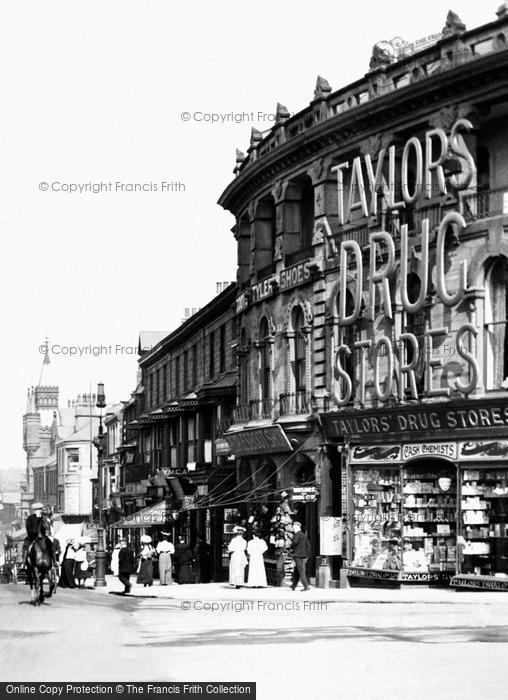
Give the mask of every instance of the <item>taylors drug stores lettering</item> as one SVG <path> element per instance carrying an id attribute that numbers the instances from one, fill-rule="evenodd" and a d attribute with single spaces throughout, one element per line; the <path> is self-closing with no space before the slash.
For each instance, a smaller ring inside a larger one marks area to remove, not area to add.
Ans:
<path id="1" fill-rule="evenodd" d="M 422 220 L 417 272 L 421 282 L 417 299 L 410 300 L 407 287 L 409 246 L 407 225 L 401 225 L 400 260 L 397 260 L 393 237 L 385 231 L 372 232 L 369 237 L 368 266 L 364 269 L 362 252 L 356 240 L 342 241 L 340 249 L 339 326 L 344 328 L 358 322 L 365 301 L 364 282 L 366 286 L 367 320 L 371 322 L 372 329 L 382 327 L 383 318 L 392 321 L 392 298 L 388 280 L 400 266 L 400 304 L 408 315 L 423 310 L 431 280 L 435 283 L 436 295 L 445 307 L 455 307 L 464 300 L 467 284 L 467 261 L 456 267 L 451 266 L 445 252 L 445 239 L 451 229 L 457 242 L 467 224 L 459 212 L 449 212 L 443 218 L 438 231 L 435 250 L 435 270 L 429 269 L 429 226 L 427 218 Z M 349 357 L 354 353 L 359 370 L 358 399 L 361 405 L 365 404 L 368 359 L 373 368 L 373 389 L 378 401 L 385 402 L 392 397 L 418 399 L 416 370 L 424 364 L 426 396 L 450 396 L 450 389 L 435 380 L 435 371 L 443 367 L 443 353 L 436 352 L 435 344 L 452 350 L 451 354 L 465 362 L 465 370 L 453 379 L 451 386 L 465 397 L 475 390 L 479 375 L 479 367 L 472 348 L 479 331 L 471 324 L 465 323 L 450 336 L 448 326 L 425 329 L 423 349 L 414 333 L 402 333 L 393 341 L 381 333 L 348 345 L 342 342 L 336 350 L 334 359 L 337 384 L 334 398 L 338 406 L 346 406 L 352 399 L 353 381 L 346 369 Z M 343 171 L 350 167 L 348 162 L 336 167 L 338 180 L 339 212 L 342 222 L 348 221 L 351 212 L 360 207 L 366 216 L 376 213 L 376 194 L 383 185 L 388 186 L 388 207 L 400 208 L 413 203 L 419 196 L 430 197 L 434 187 L 440 195 L 447 193 L 442 164 L 449 150 L 457 157 L 463 170 L 449 179 L 457 189 L 466 188 L 477 169 L 460 133 L 459 129 L 472 129 L 472 124 L 467 119 L 460 119 L 453 125 L 449 139 L 442 129 L 434 129 L 426 133 L 424 147 L 415 136 L 407 141 L 401 163 L 400 178 L 403 200 L 396 202 L 392 199 L 395 188 L 395 151 L 390 146 L 387 183 L 383 174 L 384 148 L 380 152 L 375 174 L 369 154 L 364 157 L 368 187 L 364 186 L 360 156 L 353 161 L 347 217 L 344 213 L 343 188 Z M 408 159 L 412 153 L 416 174 L 414 191 L 408 191 Z M 451 291 L 447 283 L 447 276 L 454 279 L 455 290 Z M 370 187 L 371 201 L 367 204 L 367 191 Z"/>
<path id="2" fill-rule="evenodd" d="M 389 146 L 387 157 L 385 148 L 380 149 L 375 169 L 370 154 L 356 157 L 351 163 L 345 162 L 333 167 L 337 175 L 338 211 L 340 225 L 348 224 L 354 211 L 361 210 L 365 217 L 377 214 L 378 192 L 384 192 L 387 197 L 387 205 L 389 209 L 399 209 L 416 202 L 422 194 L 426 199 L 447 194 L 443 164 L 450 152 L 461 162 L 461 173 L 450 177 L 450 184 L 457 189 L 466 189 L 476 171 L 474 160 L 460 132 L 472 130 L 473 126 L 468 119 L 460 119 L 455 122 L 448 137 L 443 129 L 437 128 L 426 132 L 423 145 L 417 137 L 410 137 L 405 144 L 398 172 L 395 146 Z M 395 202 L 397 183 L 401 185 L 402 199 Z M 413 191 L 409 191 L 410 169 L 414 179 Z"/>

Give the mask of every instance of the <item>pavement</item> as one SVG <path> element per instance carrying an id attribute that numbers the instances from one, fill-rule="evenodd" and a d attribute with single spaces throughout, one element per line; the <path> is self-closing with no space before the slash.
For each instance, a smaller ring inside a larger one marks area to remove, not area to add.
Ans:
<path id="1" fill-rule="evenodd" d="M 485 604 L 508 605 L 508 592 L 498 591 L 469 591 L 444 588 L 431 588 L 423 586 L 409 586 L 398 589 L 368 588 L 319 588 L 313 587 L 304 592 L 300 586 L 294 591 L 287 585 L 282 587 L 250 588 L 246 586 L 236 589 L 226 582 L 199 584 L 176 584 L 161 586 L 156 579 L 151 587 L 135 583 L 135 576 L 131 576 L 131 592 L 125 597 L 144 598 L 161 598 L 178 603 L 182 601 L 253 600 L 281 601 L 294 600 L 303 600 L 333 604 L 333 603 L 444 604 Z M 108 575 L 106 579 L 107 586 L 93 589 L 100 594 L 122 594 L 124 587 L 116 577 Z"/>
<path id="2" fill-rule="evenodd" d="M 122 586 L 110 575 L 105 589 L 60 589 L 40 607 L 31 606 L 27 585 L 0 585 L 0 677 L 3 682 L 54 684 L 74 681 L 128 683 L 143 682 L 256 682 L 258 700 L 345 698 L 349 700 L 376 700 L 399 697 L 414 700 L 467 700 L 507 698 L 508 679 L 508 597 L 498 593 L 461 593 L 426 589 L 394 591 L 312 589 L 306 593 L 285 588 L 231 589 L 226 583 L 161 587 L 156 582 L 150 589 L 134 584 L 132 596 L 114 595 Z M 333 596 L 333 604 L 319 603 L 327 598 Z M 371 602 L 383 596 L 379 604 L 357 604 Z"/>

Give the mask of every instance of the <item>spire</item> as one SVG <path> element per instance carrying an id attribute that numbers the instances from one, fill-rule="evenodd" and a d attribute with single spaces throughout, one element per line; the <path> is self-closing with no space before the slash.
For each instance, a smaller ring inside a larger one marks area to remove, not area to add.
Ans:
<path id="1" fill-rule="evenodd" d="M 44 354 L 41 370 L 38 383 L 33 392 L 34 411 L 41 413 L 41 418 L 43 425 L 50 426 L 52 422 L 54 410 L 58 410 L 59 400 L 59 390 L 58 383 L 52 375 L 52 366 L 50 362 L 49 349 L 49 339 L 46 338 L 45 343 L 40 346 L 40 352 Z"/>
<path id="2" fill-rule="evenodd" d="M 48 373 L 48 367 L 50 366 L 49 349 L 49 339 L 46 337 L 44 344 L 40 346 L 41 352 L 44 348 L 44 356 L 40 374 L 39 379 L 38 386 L 46 385 L 50 385 L 50 382 L 47 381 Z M 45 380 L 43 384 L 43 382 L 43 375 Z"/>

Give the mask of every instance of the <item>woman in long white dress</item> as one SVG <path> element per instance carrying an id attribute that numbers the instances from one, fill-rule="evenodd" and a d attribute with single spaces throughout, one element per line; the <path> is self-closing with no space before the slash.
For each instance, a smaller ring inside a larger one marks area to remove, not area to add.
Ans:
<path id="1" fill-rule="evenodd" d="M 229 542 L 228 551 L 231 554 L 229 568 L 229 584 L 238 588 L 245 584 L 245 568 L 248 563 L 245 552 L 247 544 L 243 536 L 245 528 L 238 526 L 233 530 L 238 534 Z"/>
<path id="2" fill-rule="evenodd" d="M 247 546 L 247 551 L 249 558 L 248 586 L 257 588 L 262 587 L 267 587 L 267 582 L 266 573 L 263 555 L 268 548 L 266 542 L 255 533 Z"/>
<path id="3" fill-rule="evenodd" d="M 114 576 L 117 577 L 119 573 L 119 560 L 120 544 L 116 544 L 112 552 L 110 568 Z"/>

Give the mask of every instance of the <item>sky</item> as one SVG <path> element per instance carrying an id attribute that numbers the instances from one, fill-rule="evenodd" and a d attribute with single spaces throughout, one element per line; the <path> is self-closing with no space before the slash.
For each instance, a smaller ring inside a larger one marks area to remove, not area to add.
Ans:
<path id="1" fill-rule="evenodd" d="M 108 403 L 128 399 L 135 385 L 139 330 L 175 330 L 188 308 L 204 306 L 216 293 L 216 282 L 236 279 L 236 259 L 232 215 L 218 207 L 217 200 L 233 176 L 236 148 L 247 151 L 252 126 L 263 131 L 271 128 L 277 101 L 296 113 L 312 100 L 317 74 L 324 76 L 335 91 L 367 73 L 373 43 L 399 37 L 411 42 L 442 31 L 449 5 L 440 0 L 409 4 L 393 0 L 345 3 L 335 0 L 260 0 L 254 4 L 245 0 L 107 0 L 11 0 L 0 5 L 0 25 L 0 310 L 3 333 L 0 355 L 5 393 L 1 403 L 2 467 L 23 467 L 22 424 L 27 388 L 38 383 L 46 336 L 49 342 L 52 375 L 65 401 L 104 381 Z M 500 0 L 484 3 L 465 2 L 452 8 L 470 29 L 493 20 Z M 136 183 L 145 191 L 130 191 Z"/>

